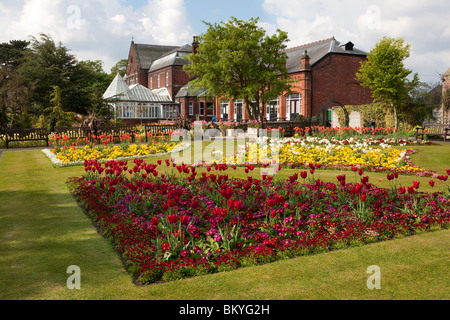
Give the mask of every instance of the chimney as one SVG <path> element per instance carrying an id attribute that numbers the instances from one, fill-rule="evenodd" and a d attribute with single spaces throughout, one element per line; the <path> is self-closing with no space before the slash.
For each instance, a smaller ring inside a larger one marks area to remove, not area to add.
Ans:
<path id="1" fill-rule="evenodd" d="M 308 55 L 306 49 L 302 57 L 301 62 L 300 70 L 302 71 L 306 70 L 310 70 L 311 68 L 310 61 L 310 57 Z"/>
<path id="2" fill-rule="evenodd" d="M 196 54 L 199 46 L 199 38 L 198 36 L 194 36 L 193 39 L 192 45 L 193 53 Z"/>

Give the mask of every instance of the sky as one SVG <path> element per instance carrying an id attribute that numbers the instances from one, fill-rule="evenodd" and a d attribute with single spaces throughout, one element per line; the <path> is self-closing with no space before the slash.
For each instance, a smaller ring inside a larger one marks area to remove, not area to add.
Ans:
<path id="1" fill-rule="evenodd" d="M 279 29 L 287 32 L 289 37 L 288 48 L 333 37 L 344 43 L 352 41 L 356 48 L 369 52 L 385 36 L 402 39 L 411 46 L 411 56 L 404 61 L 406 67 L 419 75 L 421 81 L 436 84 L 440 82 L 441 76 L 450 66 L 450 2 L 446 0 L 412 0 L 404 1 L 382 0 L 230 0 L 223 1 L 209 0 L 6 0 L 0 0 L 0 42 L 8 42 L 12 40 L 29 40 L 43 33 L 52 37 L 56 43 L 61 42 L 79 60 L 103 60 L 106 73 L 121 59 L 127 59 L 131 41 L 148 44 L 181 45 L 192 42 L 192 37 L 206 32 L 207 26 L 202 22 L 219 23 L 233 17 L 245 20 L 258 17 L 260 25 L 271 35 Z"/>

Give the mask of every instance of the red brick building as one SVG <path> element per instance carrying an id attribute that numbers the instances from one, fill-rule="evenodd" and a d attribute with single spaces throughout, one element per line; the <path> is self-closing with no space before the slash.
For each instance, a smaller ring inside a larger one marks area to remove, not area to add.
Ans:
<path id="1" fill-rule="evenodd" d="M 357 105 L 368 104 L 373 101 L 370 90 L 361 87 L 355 79 L 355 75 L 360 66 L 360 62 L 366 59 L 367 53 L 355 48 L 352 42 L 341 44 L 335 37 L 285 50 L 288 57 L 287 68 L 290 75 L 296 81 L 293 85 L 290 93 L 286 93 L 270 102 L 267 107 L 267 119 L 279 119 L 294 120 L 297 115 L 301 114 L 308 118 L 316 116 L 320 113 L 326 121 L 328 116 L 327 109 L 339 105 Z M 126 81 L 129 86 L 138 83 L 152 90 L 166 88 L 175 103 L 179 104 L 181 116 L 187 115 L 193 119 L 197 118 L 209 120 L 214 116 L 219 119 L 237 120 L 248 119 L 243 101 L 235 101 L 216 98 L 212 99 L 207 98 L 204 92 L 192 92 L 189 85 L 190 78 L 183 69 L 184 65 L 188 63 L 187 56 L 198 46 L 195 37 L 193 44 L 179 47 L 148 45 L 131 43 L 126 76 Z"/>

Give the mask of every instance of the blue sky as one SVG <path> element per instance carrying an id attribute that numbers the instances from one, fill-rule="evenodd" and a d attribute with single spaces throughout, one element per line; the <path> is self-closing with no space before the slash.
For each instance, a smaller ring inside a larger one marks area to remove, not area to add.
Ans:
<path id="1" fill-rule="evenodd" d="M 408 0 L 408 2 L 387 0 L 232 0 L 224 1 L 204 0 L 0 0 L 0 43 L 18 39 L 28 39 L 32 36 L 38 37 L 40 33 L 46 33 L 58 42 L 62 42 L 80 60 L 102 60 L 107 73 L 117 61 L 128 57 L 129 47 L 131 40 L 142 43 L 176 45 L 183 45 L 192 41 L 192 37 L 206 32 L 206 27 L 201 20 L 213 23 L 219 23 L 228 19 L 232 16 L 242 19 L 259 18 L 260 26 L 272 34 L 278 28 L 289 33 L 290 47 L 333 37 L 342 42 L 352 41 L 356 47 L 369 52 L 383 36 L 402 37 L 411 47 L 411 56 L 405 62 L 406 67 L 418 73 L 422 81 L 436 83 L 440 81 L 440 75 L 450 67 L 450 26 L 447 21 L 450 16 L 450 2 L 446 0 Z"/>

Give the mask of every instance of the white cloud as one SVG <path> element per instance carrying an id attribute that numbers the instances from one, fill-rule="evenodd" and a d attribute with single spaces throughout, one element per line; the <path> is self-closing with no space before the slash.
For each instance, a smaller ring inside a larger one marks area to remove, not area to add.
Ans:
<path id="1" fill-rule="evenodd" d="M 412 46 L 411 57 L 404 63 L 420 75 L 423 81 L 437 81 L 436 70 L 442 69 L 444 73 L 450 65 L 450 55 L 448 43 L 450 43 L 450 29 L 448 25 L 448 18 L 450 14 L 450 2 L 440 0 L 430 0 L 425 2 L 421 0 L 411 0 L 407 2 L 383 0 L 340 1 L 328 0 L 311 0 L 307 1 L 293 0 L 265 0 L 263 4 L 264 10 L 275 18 L 276 24 L 271 28 L 279 28 L 288 32 L 291 42 L 289 46 L 297 45 L 328 38 L 334 36 L 341 41 L 352 41 L 356 47 L 369 52 L 383 36 L 387 36 L 396 38 L 400 37 Z"/>
<path id="2" fill-rule="evenodd" d="M 19 1 L 11 0 L 3 0 L 0 4 L 0 27 L 3 31 L 0 35 L 0 42 L 6 42 L 19 39 L 27 39 L 31 36 L 38 37 L 40 33 L 48 34 L 57 42 L 61 42 L 80 60 L 103 60 L 107 72 L 118 60 L 127 58 L 130 44 L 133 37 L 136 42 L 158 44 L 183 45 L 192 41 L 193 31 L 188 21 L 184 0 L 148 0 L 146 4 L 137 10 L 130 5 L 126 5 L 120 0 L 26 0 Z"/>

